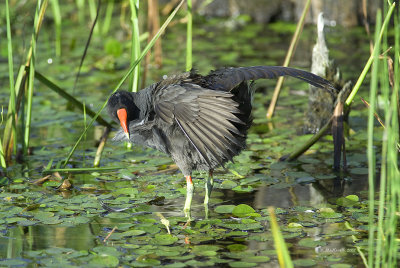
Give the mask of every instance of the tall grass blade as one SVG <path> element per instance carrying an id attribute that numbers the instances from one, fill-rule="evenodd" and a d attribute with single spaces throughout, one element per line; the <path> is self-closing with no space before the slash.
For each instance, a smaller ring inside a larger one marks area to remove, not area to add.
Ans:
<path id="1" fill-rule="evenodd" d="M 380 78 L 380 84 L 382 88 L 382 97 L 384 102 L 385 122 L 385 128 L 382 137 L 382 153 L 378 211 L 377 240 L 375 258 L 375 267 L 397 267 L 398 251 L 398 236 L 396 232 L 398 228 L 397 222 L 398 220 L 400 188 L 398 158 L 398 151 L 396 146 L 399 138 L 398 111 L 398 99 L 399 79 L 398 72 L 399 64 L 398 60 L 399 46 L 399 39 L 398 9 L 397 13 L 394 17 L 395 45 L 395 60 L 394 67 L 389 70 L 388 67 L 392 61 L 390 58 L 386 57 L 389 64 L 381 64 L 382 68 L 379 70 Z M 385 32 L 383 40 L 383 50 L 385 50 L 388 42 L 387 33 Z M 391 85 L 393 90 L 390 91 L 389 80 Z"/>
<path id="2" fill-rule="evenodd" d="M 62 22 L 62 17 L 58 0 L 50 0 L 51 2 L 52 10 L 53 12 L 53 16 L 55 24 L 56 38 L 55 43 L 56 43 L 55 47 L 56 52 L 56 56 L 59 57 L 61 56 L 61 42 Z"/>
<path id="3" fill-rule="evenodd" d="M 0 165 L 3 169 L 4 171 L 7 167 L 7 166 L 4 153 L 2 143 L 1 136 L 0 139 Z M 2 125 L 4 120 L 3 119 L 3 108 L 2 106 L 0 115 L 1 117 L 0 126 Z"/>
<path id="4" fill-rule="evenodd" d="M 28 79 L 27 83 L 28 87 L 26 103 L 27 104 L 26 111 L 26 116 L 24 133 L 23 146 L 23 151 L 25 155 L 27 155 L 29 146 L 30 134 L 30 130 L 32 114 L 33 92 L 35 65 L 36 43 L 40 27 L 44 17 L 45 11 L 47 7 L 48 1 L 46 0 L 43 2 L 38 0 L 35 14 L 34 25 L 34 29 L 32 34 L 30 52 L 30 57 L 28 57 L 29 61 L 29 68 Z"/>
<path id="5" fill-rule="evenodd" d="M 350 106 L 361 85 L 365 78 L 372 64 L 373 60 L 373 56 L 375 52 L 373 50 L 373 52 L 369 58 L 363 70 L 358 79 L 351 92 L 346 100 L 345 104 L 346 106 Z M 382 39 L 384 33 L 390 20 L 392 14 L 395 7 L 395 6 L 394 2 L 390 7 L 380 30 L 379 37 L 377 41 L 378 42 L 380 43 Z M 376 41 L 375 43 L 374 50 L 376 49 Z"/>
<path id="6" fill-rule="evenodd" d="M 108 0 L 107 3 L 106 12 L 102 29 L 102 34 L 105 35 L 107 34 L 110 28 L 112 16 L 112 14 L 114 7 L 114 0 Z"/>
<path id="7" fill-rule="evenodd" d="M 273 235 L 275 248 L 280 266 L 281 267 L 290 268 L 294 267 L 294 266 L 291 259 L 286 245 L 281 232 L 280 231 L 275 212 L 273 207 L 269 207 L 268 210 L 270 218 L 270 223 L 272 235 Z"/>
<path id="8" fill-rule="evenodd" d="M 131 15 L 132 30 L 131 51 L 131 62 L 133 62 L 137 60 L 140 55 L 139 23 L 138 19 L 139 5 L 139 0 L 130 0 L 129 3 L 130 3 Z M 133 92 L 137 92 L 139 88 L 140 65 L 139 63 L 134 70 L 131 78 L 131 82 L 130 84 L 132 93 Z"/>
<path id="9" fill-rule="evenodd" d="M 192 68 L 192 22 L 193 18 L 192 13 L 192 2 L 191 0 L 187 0 L 187 33 L 186 52 L 186 71 L 190 71 Z"/>
<path id="10" fill-rule="evenodd" d="M 98 12 L 95 11 L 98 10 L 98 6 L 101 4 L 101 0 L 98 1 L 98 5 L 96 9 L 95 1 L 93 0 L 88 0 L 89 8 L 89 13 L 92 20 L 92 21 L 96 20 L 96 15 L 97 17 Z M 98 34 L 99 32 L 99 27 L 96 25 L 95 24 L 93 31 L 94 33 Z"/>
<path id="11" fill-rule="evenodd" d="M 139 57 L 131 66 L 127 72 L 107 98 L 108 99 L 113 93 L 117 91 L 139 63 L 161 35 L 170 22 L 174 17 L 182 5 L 185 0 L 182 0 L 166 20 L 157 33 L 153 38 L 147 45 L 143 50 Z M 96 114 L 89 123 L 78 139 L 73 147 L 70 151 L 63 164 L 64 168 L 72 156 L 83 137 L 104 108 L 106 107 L 107 101 L 105 101 L 102 106 Z"/>
<path id="12" fill-rule="evenodd" d="M 97 7 L 96 14 L 93 21 L 89 34 L 87 42 L 86 41 L 84 52 L 81 58 L 80 64 L 79 66 L 77 75 L 76 75 L 72 92 L 74 93 L 76 88 L 77 82 L 79 78 L 82 66 L 88 50 L 93 33 L 97 23 L 101 5 L 101 0 L 99 0 L 98 3 Z"/>
<path id="13" fill-rule="evenodd" d="M 374 47 L 373 53 L 370 58 L 371 59 L 372 69 L 370 89 L 370 107 L 368 117 L 368 131 L 367 129 L 368 136 L 367 149 L 368 165 L 369 199 L 369 229 L 368 252 L 368 261 L 369 267 L 373 267 L 375 251 L 375 212 L 375 202 L 374 198 L 375 188 L 375 179 L 376 165 L 375 152 L 373 143 L 374 137 L 374 115 L 378 82 L 379 58 L 380 45 L 381 37 L 379 33 L 381 29 L 381 21 L 382 17 L 379 9 L 376 16 L 376 27 Z"/>
<path id="14" fill-rule="evenodd" d="M 78 18 L 80 23 L 83 23 L 85 19 L 85 9 L 84 11 L 85 4 L 85 0 L 76 0 L 76 4 L 78 8 Z"/>
<path id="15" fill-rule="evenodd" d="M 10 93 L 9 112 L 8 112 L 11 116 L 12 135 L 14 139 L 14 144 L 16 144 L 17 140 L 16 117 L 16 96 L 14 80 L 13 60 L 12 37 L 10 23 L 10 16 L 8 0 L 6 0 L 6 11 L 7 35 L 8 57 L 9 75 Z M 5 160 L 6 156 L 4 154 L 2 143 L 0 143 L 1 151 L 1 163 L 3 168 L 5 168 Z M 16 151 L 16 147 L 14 147 L 14 152 Z"/>
<path id="16" fill-rule="evenodd" d="M 13 119 L 8 113 L 6 123 L 3 134 L 3 141 L 2 146 L 4 155 L 6 162 L 10 161 L 13 149 L 14 149 L 14 154 L 16 154 L 16 146 L 13 144 L 17 144 L 14 139 L 15 138 L 12 134 L 12 121 Z M 22 85 L 24 88 L 26 78 L 25 71 L 25 65 L 21 65 L 15 83 L 14 87 L 16 96 L 15 103 L 15 112 L 16 110 L 15 118 L 16 122 L 18 117 L 17 112 L 19 109 L 24 89 L 20 89 Z M 17 136 L 19 132 L 16 126 L 16 130 Z M 9 107 L 11 107 L 11 99 L 9 102 Z M 10 113 L 10 110 L 7 112 Z"/>

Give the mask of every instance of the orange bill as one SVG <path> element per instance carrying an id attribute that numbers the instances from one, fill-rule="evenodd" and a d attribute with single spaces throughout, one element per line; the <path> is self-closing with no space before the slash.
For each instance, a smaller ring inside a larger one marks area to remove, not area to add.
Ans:
<path id="1" fill-rule="evenodd" d="M 127 118 L 127 112 L 125 108 L 122 108 L 117 110 L 117 115 L 120 122 L 120 124 L 126 135 L 129 140 L 129 134 Z"/>

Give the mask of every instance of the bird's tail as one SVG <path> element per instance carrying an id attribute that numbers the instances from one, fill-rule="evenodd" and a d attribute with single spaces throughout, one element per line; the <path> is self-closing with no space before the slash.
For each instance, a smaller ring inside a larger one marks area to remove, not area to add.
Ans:
<path id="1" fill-rule="evenodd" d="M 215 90 L 229 91 L 237 87 L 240 83 L 251 80 L 264 79 L 273 79 L 282 76 L 290 76 L 304 81 L 316 87 L 325 89 L 335 97 L 337 93 L 337 89 L 328 81 L 319 76 L 306 71 L 293 68 L 278 66 L 253 66 L 251 67 L 228 68 L 217 70 L 212 72 L 206 77 Z"/>

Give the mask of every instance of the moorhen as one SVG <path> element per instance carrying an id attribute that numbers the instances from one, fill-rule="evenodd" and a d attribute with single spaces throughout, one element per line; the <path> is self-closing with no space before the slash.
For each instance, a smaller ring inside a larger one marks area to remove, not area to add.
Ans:
<path id="1" fill-rule="evenodd" d="M 292 68 L 276 66 L 255 66 L 251 67 L 227 68 L 211 72 L 205 77 L 193 71 L 168 77 L 136 93 L 124 91 L 118 91 L 109 98 L 107 105 L 108 112 L 112 119 L 121 125 L 122 129 L 117 133 L 114 139 L 119 141 L 128 140 L 133 143 L 156 149 L 169 155 L 181 170 L 186 179 L 187 185 L 187 193 L 184 211 L 189 213 L 194 189 L 191 176 L 192 170 L 208 171 L 209 175 L 206 181 L 204 205 L 208 204 L 213 184 L 212 174 L 214 169 L 233 159 L 237 155 L 245 148 L 247 132 L 252 122 L 251 112 L 252 108 L 253 87 L 249 80 L 266 79 L 276 78 L 280 76 L 291 76 L 305 81 L 314 86 L 325 89 L 332 93 L 336 90 L 330 82 L 312 73 Z"/>

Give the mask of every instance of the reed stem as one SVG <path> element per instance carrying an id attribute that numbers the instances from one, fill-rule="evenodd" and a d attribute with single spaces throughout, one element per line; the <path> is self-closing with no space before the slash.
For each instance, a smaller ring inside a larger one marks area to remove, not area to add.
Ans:
<path id="1" fill-rule="evenodd" d="M 187 31 L 186 50 L 186 71 L 190 71 L 192 68 L 192 19 L 193 21 L 192 14 L 192 2 L 191 0 L 187 0 Z"/>

